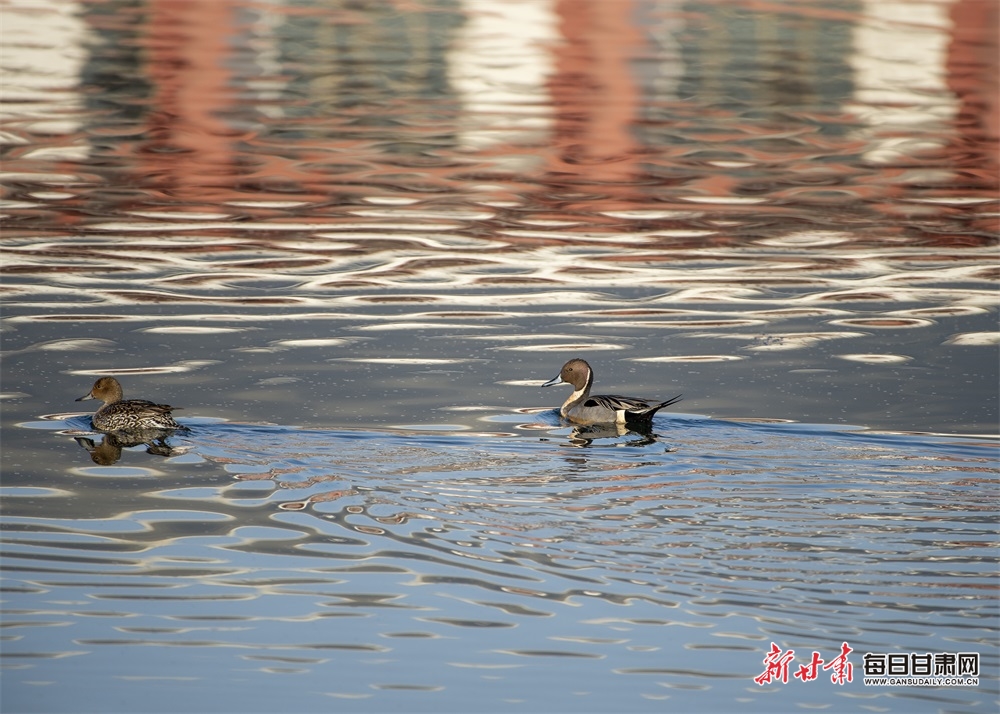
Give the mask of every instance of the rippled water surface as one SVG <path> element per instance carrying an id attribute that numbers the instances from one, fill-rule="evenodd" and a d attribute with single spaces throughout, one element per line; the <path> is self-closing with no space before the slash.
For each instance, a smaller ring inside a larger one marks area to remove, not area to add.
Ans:
<path id="1" fill-rule="evenodd" d="M 616 0 L 430 0 L 423 2 L 23 0 L 2 6 L 2 434 L 3 560 L 2 710 L 7 711 L 265 711 L 995 711 L 998 705 L 997 450 L 997 3 L 988 0 L 773 3 Z M 659 413 L 651 433 L 567 426 L 555 411 L 568 392 L 538 388 L 576 355 L 595 366 L 598 390 L 684 401 Z M 116 375 L 130 396 L 174 404 L 190 432 L 147 444 L 93 432 L 81 396 L 99 375 Z M 977 687 L 865 687 L 863 653 L 979 652 Z M 755 683 L 772 642 L 795 653 L 793 672 L 816 651 L 829 660 L 848 642 L 855 679 Z"/>

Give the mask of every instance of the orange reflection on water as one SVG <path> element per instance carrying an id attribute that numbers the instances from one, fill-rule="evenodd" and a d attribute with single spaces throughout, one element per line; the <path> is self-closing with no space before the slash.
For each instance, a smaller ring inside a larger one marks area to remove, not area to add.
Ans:
<path id="1" fill-rule="evenodd" d="M 238 205 L 237 213 L 276 223 L 291 210 L 302 220 L 365 199 L 530 207 L 539 221 L 583 220 L 590 227 L 606 231 L 619 224 L 608 212 L 630 209 L 688 209 L 690 199 L 711 201 L 709 219 L 823 222 L 940 242 L 967 241 L 970 234 L 996 229 L 996 217 L 974 202 L 996 198 L 996 28 L 994 3 L 970 0 L 939 4 L 895 3 L 925 13 L 902 23 L 882 3 L 793 5 L 565 0 L 526 2 L 390 3 L 346 9 L 318 3 L 292 7 L 227 0 L 212 2 L 156 0 L 131 13 L 88 2 L 78 6 L 83 30 L 58 41 L 79 43 L 87 83 L 76 88 L 82 108 L 68 115 L 84 132 L 45 133 L 45 152 L 15 152 L 7 166 L 27 183 L 44 174 L 93 183 L 85 201 L 64 200 L 86 210 L 50 213 L 51 225 L 94 222 L 94 214 L 144 206 L 191 213 Z M 41 122 L 16 115 L 10 129 L 14 141 L 41 142 Z M 483 218 L 476 235 L 494 235 L 506 221 Z M 923 62 L 910 62 L 914 48 L 926 45 Z"/>
<path id="2" fill-rule="evenodd" d="M 233 196 L 229 184 L 239 159 L 235 145 L 236 137 L 232 123 L 221 118 L 236 107 L 238 94 L 229 66 L 233 59 L 233 27 L 237 11 L 244 3 L 234 0 L 216 0 L 206 3 L 195 0 L 152 0 L 147 18 L 141 29 L 141 42 L 148 54 L 142 71 L 151 83 L 149 108 L 144 117 L 143 142 L 136 154 L 136 173 L 145 178 L 145 185 L 159 189 L 177 201 L 182 211 L 186 203 L 220 203 Z"/>

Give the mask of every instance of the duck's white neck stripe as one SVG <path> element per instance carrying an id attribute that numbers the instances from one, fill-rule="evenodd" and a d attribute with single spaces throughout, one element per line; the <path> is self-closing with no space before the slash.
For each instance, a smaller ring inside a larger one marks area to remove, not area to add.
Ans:
<path id="1" fill-rule="evenodd" d="M 567 399 L 560 410 L 563 416 L 568 417 L 569 411 L 580 401 L 585 397 L 588 392 L 588 387 L 585 386 L 584 388 L 575 390 Z"/>

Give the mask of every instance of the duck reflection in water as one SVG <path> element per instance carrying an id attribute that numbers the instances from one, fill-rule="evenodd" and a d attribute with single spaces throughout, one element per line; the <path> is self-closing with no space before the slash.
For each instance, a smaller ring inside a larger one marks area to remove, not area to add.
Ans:
<path id="1" fill-rule="evenodd" d="M 170 412 L 177 408 L 141 399 L 124 400 L 121 384 L 114 377 L 101 377 L 94 384 L 90 392 L 75 401 L 98 399 L 104 403 L 91 418 L 91 424 L 94 429 L 103 433 L 103 439 L 97 444 L 94 439 L 76 436 L 76 441 L 89 452 L 94 463 L 101 465 L 110 465 L 119 461 L 123 449 L 144 445 L 148 454 L 167 457 L 178 452 L 166 442 L 167 437 L 176 433 L 189 433 L 189 429 L 174 420 Z"/>
<path id="2" fill-rule="evenodd" d="M 575 446 L 590 446 L 596 439 L 608 439 L 622 437 L 630 435 L 636 437 L 622 443 L 616 443 L 615 446 L 641 447 L 656 443 L 657 435 L 653 433 L 651 424 L 616 424 L 598 424 L 575 426 L 569 438 L 569 442 Z"/>
<path id="3" fill-rule="evenodd" d="M 105 433 L 99 443 L 95 443 L 94 439 L 87 437 L 74 437 L 76 442 L 88 451 L 93 462 L 99 465 L 112 465 L 120 460 L 123 449 L 143 445 L 147 446 L 146 453 L 167 458 L 183 451 L 169 445 L 166 441 L 167 436 L 186 429 L 176 429 L 158 430 L 154 429 L 111 432 Z"/>

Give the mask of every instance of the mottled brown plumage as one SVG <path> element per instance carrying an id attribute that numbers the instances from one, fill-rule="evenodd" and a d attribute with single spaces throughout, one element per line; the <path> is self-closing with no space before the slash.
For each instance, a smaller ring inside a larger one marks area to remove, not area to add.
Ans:
<path id="1" fill-rule="evenodd" d="M 176 408 L 139 399 L 124 400 L 121 386 L 117 380 L 112 377 L 102 377 L 97 380 L 89 393 L 75 401 L 82 401 L 92 399 L 99 399 L 104 403 L 91 418 L 94 429 L 107 432 L 158 429 L 181 429 L 185 428 L 172 418 L 171 411 Z"/>

